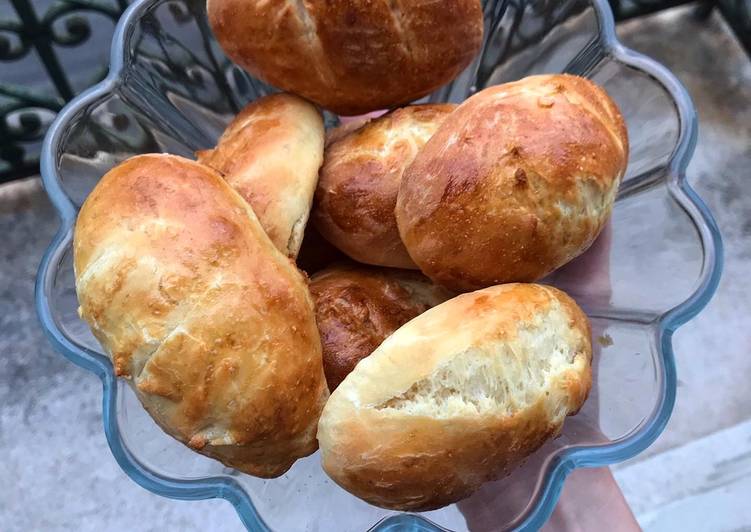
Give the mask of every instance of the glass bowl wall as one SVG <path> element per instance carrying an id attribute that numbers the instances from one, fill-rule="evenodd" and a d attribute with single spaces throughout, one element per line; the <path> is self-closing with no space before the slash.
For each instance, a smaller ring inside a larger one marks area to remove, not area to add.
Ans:
<path id="1" fill-rule="evenodd" d="M 121 19 L 113 43 L 110 74 L 105 81 L 81 95 L 63 110 L 47 135 L 42 156 L 42 180 L 61 218 L 61 227 L 40 264 L 36 294 L 39 317 L 52 342 L 63 355 L 103 379 L 104 428 L 114 456 L 128 475 L 155 493 L 181 499 L 224 497 L 234 504 L 243 523 L 252 530 L 470 530 L 477 531 L 539 527 L 551 513 L 567 473 L 576 467 L 605 465 L 632 457 L 650 444 L 664 428 L 675 400 L 676 379 L 671 342 L 672 331 L 704 307 L 717 285 L 721 264 L 719 234 L 709 212 L 685 181 L 684 171 L 692 152 L 696 133 L 695 111 L 685 90 L 664 67 L 619 45 L 615 37 L 612 17 L 605 1 L 485 1 L 486 43 L 479 59 L 453 83 L 425 100 L 460 102 L 477 89 L 537 73 L 566 72 L 587 76 L 606 88 L 619 105 L 628 125 L 631 147 L 628 172 L 622 183 L 609 227 L 588 252 L 546 280 L 570 293 L 591 317 L 595 339 L 595 378 L 591 396 L 579 414 L 567 420 L 562 436 L 544 446 L 509 477 L 487 485 L 467 501 L 420 515 L 384 511 L 354 498 L 330 481 L 320 468 L 318 454 L 299 461 L 280 479 L 264 480 L 240 474 L 195 453 L 164 434 L 145 413 L 128 387 L 114 378 L 111 364 L 77 314 L 70 245 L 77 209 L 103 174 L 123 159 L 139 153 L 166 152 L 192 157 L 195 150 L 212 147 L 228 121 L 246 103 L 275 89 L 246 75 L 225 57 L 208 28 L 204 0 L 140 0 Z"/>

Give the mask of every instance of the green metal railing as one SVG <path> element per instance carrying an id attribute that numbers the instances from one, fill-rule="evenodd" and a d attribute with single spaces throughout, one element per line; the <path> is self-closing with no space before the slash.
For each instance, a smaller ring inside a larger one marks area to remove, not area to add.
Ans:
<path id="1" fill-rule="evenodd" d="M 110 38 L 116 22 L 131 0 L 0 0 L 0 182 L 37 173 L 39 152 L 43 135 L 57 112 L 80 91 L 103 78 L 106 73 Z M 700 12 L 707 14 L 717 5 L 747 50 L 751 50 L 751 0 L 704 0 L 696 3 Z M 622 20 L 689 2 L 688 0 L 610 0 L 617 19 Z"/>

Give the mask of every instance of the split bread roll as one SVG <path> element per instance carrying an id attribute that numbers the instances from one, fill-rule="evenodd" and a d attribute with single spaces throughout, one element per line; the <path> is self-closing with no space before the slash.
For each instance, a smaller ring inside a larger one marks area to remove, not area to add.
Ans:
<path id="1" fill-rule="evenodd" d="M 566 416 L 577 412 L 586 399 L 591 383 L 591 343 L 589 321 L 573 300 L 559 290 L 542 285 L 508 284 L 460 295 L 418 316 L 391 335 L 367 358 L 360 362 L 330 397 L 320 418 L 318 436 L 324 470 L 340 486 L 371 504 L 390 509 L 418 511 L 438 508 L 465 498 L 485 482 L 504 476 L 548 439 L 559 434 Z"/>
<path id="2" fill-rule="evenodd" d="M 131 158 L 108 172 L 87 198 L 78 217 L 74 239 L 74 265 L 80 314 L 111 358 L 116 375 L 128 379 L 145 408 L 164 431 L 199 452 L 252 475 L 272 478 L 285 472 L 296 459 L 315 452 L 317 419 L 328 394 L 322 368 L 320 343 L 311 299 L 303 275 L 272 244 L 246 202 L 214 170 L 180 157 L 167 155 L 144 155 Z"/>
<path id="3" fill-rule="evenodd" d="M 321 271 L 311 278 L 310 289 L 315 305 L 316 317 L 322 344 L 324 370 L 329 388 L 332 392 L 354 368 L 358 362 L 369 355 L 390 335 L 402 325 L 432 307 L 450 298 L 452 294 L 430 282 L 427 278 L 416 272 L 402 270 L 370 268 L 350 265 L 336 265 Z"/>
<path id="4" fill-rule="evenodd" d="M 585 251 L 599 234 L 610 214 L 628 159 L 627 131 L 619 110 L 604 90 L 584 78 L 568 75 L 541 75 L 485 89 L 462 103 L 442 124 L 402 176 L 395 213 L 400 235 L 412 259 L 429 278 L 455 291 L 466 291 L 507 282 L 538 280 Z"/>
<path id="5" fill-rule="evenodd" d="M 405 104 L 424 96 L 455 78 L 474 59 L 481 47 L 483 34 L 483 14 L 480 0 L 444 0 L 439 2 L 294 0 L 266 2 L 243 0 L 207 0 L 207 13 L 212 30 L 222 48 L 232 60 L 252 74 L 281 89 L 298 94 L 338 114 L 355 115 Z"/>
<path id="6" fill-rule="evenodd" d="M 367 264 L 400 268 L 417 268 L 402 244 L 394 214 L 399 187 L 404 171 L 412 162 L 419 151 L 443 122 L 457 106 L 452 104 L 418 105 L 401 108 L 371 121 L 359 128 L 342 136 L 335 130 L 334 137 L 339 137 L 327 146 L 316 191 L 316 200 L 312 217 L 314 223 L 323 236 L 354 260 Z"/>
<path id="7" fill-rule="evenodd" d="M 291 94 L 275 94 L 258 99 L 246 106 L 228 126 L 214 149 L 197 152 L 198 161 L 220 172 L 228 183 L 249 203 L 274 245 L 288 257 L 295 258 L 299 251 L 310 210 L 321 164 L 323 159 L 324 127 L 321 113 L 309 102 Z"/>

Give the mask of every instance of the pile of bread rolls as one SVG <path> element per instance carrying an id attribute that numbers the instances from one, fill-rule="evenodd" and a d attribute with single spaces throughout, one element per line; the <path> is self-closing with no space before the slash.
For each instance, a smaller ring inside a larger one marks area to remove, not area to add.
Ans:
<path id="1" fill-rule="evenodd" d="M 193 449 L 241 471 L 261 477 L 277 477 L 320 446 L 323 470 L 343 488 L 376 506 L 406 510 L 430 510 L 467 497 L 484 482 L 500 477 L 561 430 L 565 417 L 580 410 L 591 385 L 591 338 L 587 317 L 570 297 L 555 288 L 533 283 L 585 251 L 607 222 L 629 153 L 622 115 L 604 90 L 587 80 L 569 75 L 540 75 L 482 90 L 459 105 L 404 105 L 455 78 L 473 59 L 482 44 L 483 24 L 480 0 L 404 3 L 308 0 L 273 3 L 242 0 L 208 0 L 208 15 L 215 35 L 230 57 L 255 75 L 287 91 L 251 102 L 229 125 L 215 147 L 196 153 L 197 161 L 166 154 L 139 155 L 126 160 L 103 176 L 80 210 L 74 237 L 74 267 L 81 315 L 112 360 L 115 373 L 129 381 L 147 411 L 166 432 Z M 347 115 L 391 109 L 377 118 L 360 118 L 325 133 L 321 108 Z"/>

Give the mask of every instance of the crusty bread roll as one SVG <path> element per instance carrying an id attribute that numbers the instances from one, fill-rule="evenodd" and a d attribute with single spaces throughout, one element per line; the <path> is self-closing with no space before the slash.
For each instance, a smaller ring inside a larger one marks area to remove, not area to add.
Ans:
<path id="1" fill-rule="evenodd" d="M 324 469 L 340 486 L 370 503 L 384 508 L 417 511 L 434 509 L 467 497 L 484 482 L 499 478 L 561 430 L 565 416 L 577 412 L 585 400 L 591 384 L 591 340 L 588 320 L 571 298 L 556 289 L 540 285 L 508 284 L 460 295 L 420 315 L 397 330 L 351 372 L 329 398 L 319 422 L 318 436 Z"/>
<path id="2" fill-rule="evenodd" d="M 247 105 L 228 126 L 215 148 L 198 152 L 198 161 L 219 171 L 228 183 L 248 201 L 274 245 L 287 256 L 294 258 L 298 253 L 309 214 L 320 167 L 323 159 L 324 130 L 322 116 L 312 104 L 291 94 L 276 94 L 261 98 Z"/>
<path id="3" fill-rule="evenodd" d="M 482 43 L 483 15 L 480 0 L 444 0 L 439 2 L 294 0 L 267 2 L 243 0 L 208 0 L 207 9 L 210 25 L 219 43 L 230 58 L 250 73 L 280 88 L 303 96 L 338 114 L 353 115 L 396 106 L 420 98 L 456 77 L 476 56 Z"/>
<path id="4" fill-rule="evenodd" d="M 353 259 L 367 264 L 403 268 L 416 268 L 400 239 L 394 212 L 400 181 L 405 170 L 412 162 L 416 155 L 456 106 L 452 104 L 416 105 L 398 109 L 374 120 L 330 144 L 326 149 L 316 193 L 313 221 L 322 235 Z"/>
<path id="5" fill-rule="evenodd" d="M 391 334 L 402 325 L 432 307 L 451 297 L 449 292 L 433 284 L 426 278 L 416 272 L 401 270 L 369 268 L 350 265 L 338 265 L 325 269 L 311 278 L 310 288 L 315 304 L 317 322 L 322 344 L 324 370 L 329 388 L 332 392 L 354 368 L 358 362 L 369 355 Z"/>
<path id="6" fill-rule="evenodd" d="M 108 172 L 89 195 L 78 216 L 74 240 L 74 268 L 81 315 L 112 360 L 116 374 L 129 380 L 147 411 L 165 431 L 191 448 L 247 473 L 263 477 L 279 476 L 298 458 L 316 451 L 315 431 L 318 416 L 328 394 L 322 368 L 320 343 L 312 302 L 303 276 L 271 243 L 247 203 L 212 169 L 186 159 L 168 155 L 147 155 L 131 158 Z"/>
<path id="7" fill-rule="evenodd" d="M 627 133 L 622 116 L 605 91 L 586 79 L 568 75 L 541 75 L 486 89 L 461 104 L 444 122 L 403 175 L 395 212 L 400 234 L 411 257 L 430 278 L 454 290 L 465 291 L 511 281 L 531 281 L 539 279 L 586 250 L 599 233 L 610 214 L 620 180 L 624 173 L 628 157 Z"/>

